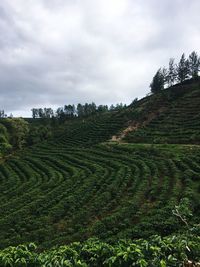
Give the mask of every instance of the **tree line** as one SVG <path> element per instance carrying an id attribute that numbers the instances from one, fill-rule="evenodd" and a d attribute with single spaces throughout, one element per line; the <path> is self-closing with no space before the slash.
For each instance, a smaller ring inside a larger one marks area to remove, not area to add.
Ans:
<path id="1" fill-rule="evenodd" d="M 185 53 L 183 53 L 178 64 L 175 63 L 175 59 L 174 58 L 170 58 L 168 68 L 164 67 L 163 68 L 159 68 L 155 75 L 154 76 L 152 81 L 150 85 L 151 91 L 152 93 L 156 93 L 164 89 L 166 87 L 164 86 L 170 87 L 177 83 L 181 83 L 189 79 L 197 80 L 198 78 L 199 73 L 200 69 L 200 58 L 197 53 L 197 52 L 193 51 L 189 56 L 188 58 L 185 57 Z"/>
<path id="2" fill-rule="evenodd" d="M 98 106 L 94 103 L 85 103 L 84 105 L 78 104 L 77 106 L 73 105 L 65 105 L 64 107 L 60 107 L 55 111 L 51 108 L 32 108 L 32 116 L 34 119 L 39 118 L 51 119 L 49 120 L 45 120 L 45 122 L 37 124 L 37 120 L 34 120 L 35 123 L 28 123 L 31 122 L 27 119 L 19 118 L 14 118 L 12 114 L 9 117 L 2 108 L 0 111 L 0 157 L 6 156 L 12 152 L 17 149 L 22 149 L 24 146 L 31 145 L 41 142 L 50 138 L 54 135 L 55 130 L 58 125 L 57 123 L 64 122 L 66 119 L 78 117 L 86 117 L 93 114 L 96 114 L 113 110 L 119 110 L 126 106 L 121 103 L 116 105 L 112 105 L 109 107 L 106 105 L 100 105 Z"/>
<path id="3" fill-rule="evenodd" d="M 108 105 L 96 105 L 93 101 L 92 103 L 88 103 L 82 104 L 80 103 L 76 105 L 72 104 L 64 105 L 64 107 L 60 107 L 55 110 L 55 111 L 51 108 L 33 108 L 31 109 L 32 113 L 32 116 L 34 119 L 39 118 L 57 118 L 62 120 L 62 119 L 78 117 L 86 117 L 94 114 L 107 112 L 110 111 L 119 110 L 125 107 L 126 105 L 121 103 L 114 105 L 112 104 L 109 108 Z"/>

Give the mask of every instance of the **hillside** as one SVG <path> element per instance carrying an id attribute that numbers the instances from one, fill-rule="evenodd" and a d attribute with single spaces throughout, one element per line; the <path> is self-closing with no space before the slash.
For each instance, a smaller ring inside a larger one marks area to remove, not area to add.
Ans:
<path id="1" fill-rule="evenodd" d="M 157 94 L 145 98 L 139 101 L 134 103 L 125 110 L 124 109 L 124 114 L 128 114 L 130 119 L 127 124 L 127 128 L 122 131 L 116 138 L 120 141 L 121 140 L 132 143 L 174 143 L 185 144 L 189 143 L 198 144 L 200 143 L 200 104 L 200 80 L 196 81 L 197 82 L 188 81 L 183 84 L 176 85 L 168 89 L 166 89 Z"/>
<path id="2" fill-rule="evenodd" d="M 1 248 L 27 242 L 35 242 L 40 248 L 49 248 L 55 245 L 68 244 L 75 241 L 84 241 L 91 237 L 97 237 L 107 242 L 116 242 L 120 239 L 148 238 L 152 235 L 157 234 L 164 236 L 179 232 L 185 231 L 185 225 L 175 218 L 171 210 L 184 198 L 188 198 L 194 215 L 189 221 L 190 225 L 199 222 L 200 214 L 200 158 L 199 137 L 200 91 L 199 82 L 182 85 L 177 85 L 156 95 L 152 95 L 138 101 L 120 111 L 114 111 L 83 118 L 74 119 L 65 122 L 62 127 L 53 138 L 16 152 L 10 157 L 0 163 L 0 230 Z M 6 129 L 2 127 L 2 132 L 6 137 Z"/>

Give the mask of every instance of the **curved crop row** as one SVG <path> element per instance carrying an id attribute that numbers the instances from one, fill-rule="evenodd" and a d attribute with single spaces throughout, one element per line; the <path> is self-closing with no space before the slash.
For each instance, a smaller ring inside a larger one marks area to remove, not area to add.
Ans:
<path id="1" fill-rule="evenodd" d="M 26 150 L 24 154 L 11 159 L 0 166 L 0 175 L 1 179 L 0 188 L 2 194 L 0 198 L 0 229 L 1 247 L 29 241 L 33 241 L 45 247 L 55 244 L 63 244 L 78 240 L 83 240 L 93 236 L 108 240 L 117 240 L 121 238 L 128 238 L 147 237 L 152 234 L 167 235 L 178 230 L 180 226 L 178 222 L 173 219 L 172 210 L 182 197 L 188 197 L 194 203 L 195 213 L 198 218 L 199 202 L 198 197 L 200 186 L 199 180 L 200 158 L 200 152 L 198 148 L 175 146 L 172 151 L 171 147 L 140 145 L 133 145 L 101 144 L 90 147 L 70 146 L 62 142 L 54 146 L 50 143 Z"/>

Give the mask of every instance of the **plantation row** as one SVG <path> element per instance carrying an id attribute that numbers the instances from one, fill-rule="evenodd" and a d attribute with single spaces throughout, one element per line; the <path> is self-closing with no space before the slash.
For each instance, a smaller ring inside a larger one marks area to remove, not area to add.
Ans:
<path id="1" fill-rule="evenodd" d="M 167 147 L 160 146 L 101 144 L 91 147 L 83 147 L 83 143 L 74 145 L 70 144 L 69 139 L 62 138 L 60 143 L 54 144 L 50 142 L 26 150 L 0 165 L 0 189 L 2 193 L 0 197 L 0 229 L 1 247 L 27 242 L 35 242 L 41 247 L 51 247 L 52 245 L 63 244 L 87 239 L 93 236 L 109 241 L 116 241 L 121 238 L 133 238 L 148 237 L 153 234 L 167 235 L 182 229 L 179 221 L 173 219 L 172 210 L 182 197 L 186 197 L 190 199 L 194 209 L 194 222 L 198 221 L 200 204 L 199 194 L 200 186 L 200 151 L 198 147 L 167 146 Z"/>
<path id="2" fill-rule="evenodd" d="M 65 266 L 78 267 L 99 267 L 103 266 L 112 267 L 127 267 L 131 266 L 142 267 L 165 267 L 169 266 L 173 267 L 186 266 L 200 266 L 199 262 L 200 258 L 199 252 L 200 250 L 200 237 L 191 234 L 189 235 L 181 235 L 162 238 L 159 236 L 153 236 L 148 241 L 143 239 L 133 241 L 121 240 L 114 244 L 110 244 L 94 239 L 89 240 L 83 243 L 77 242 L 71 243 L 73 244 L 53 248 L 49 250 L 41 252 L 38 252 L 36 245 L 33 243 L 26 245 L 20 245 L 16 247 L 9 247 L 0 251 L 0 267 L 6 267 L 18 266 L 21 267 L 25 266 L 34 267 L 50 267 L 48 266 L 59 267 Z"/>

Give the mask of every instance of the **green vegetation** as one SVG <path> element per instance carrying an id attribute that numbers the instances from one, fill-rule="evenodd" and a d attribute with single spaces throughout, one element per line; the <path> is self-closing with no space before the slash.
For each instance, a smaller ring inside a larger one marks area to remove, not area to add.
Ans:
<path id="1" fill-rule="evenodd" d="M 0 156 L 4 156 L 8 154 L 14 149 L 21 149 L 26 142 L 26 139 L 28 135 L 29 129 L 28 124 L 24 119 L 20 118 L 5 118 L 0 120 Z"/>
<path id="2" fill-rule="evenodd" d="M 200 250 L 199 227 L 190 231 L 191 227 L 199 223 L 200 213 L 200 125 L 199 121 L 200 107 L 200 89 L 199 78 L 194 82 L 190 80 L 140 100 L 135 100 L 130 106 L 102 112 L 96 112 L 92 115 L 58 119 L 48 117 L 29 119 L 1 118 L 0 125 L 1 162 L 0 167 L 0 266 L 141 266 L 181 266 L 189 260 L 199 261 Z M 49 115 L 51 110 L 45 110 Z"/>
<path id="3" fill-rule="evenodd" d="M 179 235 L 163 238 L 156 236 L 151 237 L 148 241 L 143 239 L 135 240 L 136 241 L 121 240 L 114 244 L 110 244 L 94 239 L 89 240 L 83 243 L 77 242 L 67 245 L 53 248 L 42 252 L 38 252 L 37 247 L 32 243 L 25 245 L 20 245 L 17 247 L 9 247 L 0 251 L 0 266 L 6 266 L 8 267 L 17 266 L 21 267 L 26 266 L 36 267 L 41 266 L 46 267 L 50 266 L 59 267 L 70 267 L 74 266 L 78 267 L 98 267 L 102 266 L 109 267 L 127 267 L 131 266 L 142 267 L 163 267 L 172 266 L 170 267 L 188 266 L 187 264 L 191 259 L 197 262 L 200 258 L 199 252 L 200 250 L 200 238 L 193 235 Z M 192 266 L 200 266 L 198 265 L 189 265 Z"/>
<path id="4" fill-rule="evenodd" d="M 9 142 L 8 133 L 7 128 L 2 124 L 0 124 L 0 156 L 2 156 L 10 152 L 10 151 L 12 147 Z"/>
<path id="5" fill-rule="evenodd" d="M 85 128 L 77 124 L 77 130 L 71 133 L 71 137 L 61 138 L 59 142 L 51 141 L 36 146 L 19 153 L 0 165 L 1 177 L 1 208 L 0 231 L 1 247 L 27 242 L 34 241 L 42 247 L 48 247 L 58 244 L 64 244 L 75 241 L 82 240 L 95 236 L 108 241 L 116 241 L 121 238 L 133 238 L 148 237 L 153 234 L 168 235 L 175 232 L 184 230 L 185 226 L 180 226 L 179 221 L 173 219 L 172 210 L 182 197 L 188 197 L 192 204 L 194 214 L 193 223 L 198 221 L 200 208 L 199 189 L 200 151 L 198 147 L 192 146 L 135 145 L 101 144 L 90 147 L 91 142 L 98 142 L 95 134 L 91 132 L 89 141 L 79 138 L 80 131 L 85 135 Z"/>
<path id="6" fill-rule="evenodd" d="M 31 110 L 33 119 L 38 119 L 36 118 L 44 119 L 53 118 L 54 120 L 58 120 L 62 122 L 69 119 L 77 117 L 81 118 L 86 117 L 97 114 L 101 114 L 110 111 L 116 110 L 120 110 L 124 107 L 126 106 L 121 103 L 114 106 L 113 104 L 109 107 L 106 105 L 101 105 L 97 106 L 93 101 L 92 103 L 88 103 L 82 104 L 80 103 L 75 106 L 74 104 L 64 105 L 64 107 L 60 107 L 55 111 L 51 108 L 34 108 Z"/>

